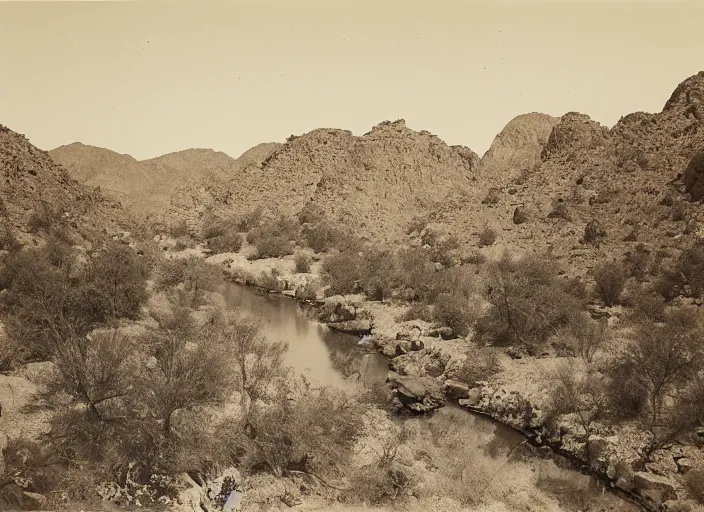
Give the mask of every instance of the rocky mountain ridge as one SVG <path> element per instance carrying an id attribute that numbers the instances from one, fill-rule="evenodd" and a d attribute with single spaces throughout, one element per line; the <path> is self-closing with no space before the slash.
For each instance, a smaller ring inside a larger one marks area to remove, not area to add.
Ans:
<path id="1" fill-rule="evenodd" d="M 0 174 L 3 183 L 0 189 L 0 223 L 23 243 L 37 241 L 30 228 L 31 220 L 38 207 L 45 205 L 56 215 L 62 216 L 74 230 L 82 229 L 106 231 L 115 231 L 132 226 L 132 219 L 120 208 L 119 204 L 105 197 L 101 194 L 85 187 L 72 178 L 64 167 L 54 161 L 47 152 L 41 150 L 32 145 L 26 137 L 0 125 Z"/>

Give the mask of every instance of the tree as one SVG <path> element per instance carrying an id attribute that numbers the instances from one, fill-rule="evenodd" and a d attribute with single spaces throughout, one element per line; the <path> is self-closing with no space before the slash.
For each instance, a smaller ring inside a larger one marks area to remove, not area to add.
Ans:
<path id="1" fill-rule="evenodd" d="M 164 315 L 155 314 L 158 328 L 150 332 L 145 340 L 148 352 L 153 357 L 154 365 L 144 373 L 142 386 L 145 391 L 149 408 L 161 422 L 164 437 L 168 439 L 172 436 L 173 430 L 172 425 L 174 413 L 181 410 L 192 410 L 199 407 L 220 405 L 227 397 L 231 380 L 229 364 L 230 360 L 218 339 L 211 337 L 212 332 L 207 328 L 197 327 L 188 309 L 175 305 L 173 310 Z"/>
<path id="2" fill-rule="evenodd" d="M 603 417 L 606 411 L 607 397 L 602 377 L 589 369 L 586 373 L 580 372 L 574 363 L 562 365 L 558 370 L 554 380 L 548 408 L 550 413 L 558 415 L 574 415 L 584 432 L 586 453 L 589 454 L 589 442 L 593 429 L 594 423 Z"/>
<path id="3" fill-rule="evenodd" d="M 557 333 L 559 327 L 567 325 L 583 305 L 582 299 L 568 292 L 567 283 L 558 281 L 556 268 L 551 260 L 544 256 L 530 255 L 514 261 L 506 252 L 503 256 L 490 270 L 490 283 L 486 297 L 492 306 L 477 324 L 477 330 L 483 335 L 498 343 L 518 343 L 533 349 L 547 340 L 548 336 Z"/>
<path id="4" fill-rule="evenodd" d="M 196 307 L 202 304 L 205 292 L 215 290 L 222 280 L 218 268 L 196 257 L 192 256 L 187 258 L 177 258 L 164 261 L 158 270 L 156 280 L 156 290 L 166 290 L 170 289 L 177 295 L 179 302 L 190 307 Z"/>
<path id="5" fill-rule="evenodd" d="M 635 340 L 622 352 L 611 370 L 612 378 L 622 379 L 624 374 L 646 399 L 647 408 L 642 415 L 642 420 L 653 438 L 646 450 L 646 455 L 669 442 L 687 428 L 687 418 L 693 417 L 677 405 L 683 391 L 702 368 L 702 347 L 700 342 L 703 332 L 699 319 L 687 311 L 676 311 L 669 314 L 663 326 L 647 321 L 637 330 Z M 621 393 L 620 389 L 615 389 L 614 393 Z"/>
<path id="6" fill-rule="evenodd" d="M 141 308 L 148 298 L 146 283 L 148 275 L 148 268 L 133 249 L 123 244 L 115 242 L 110 242 L 95 256 L 90 260 L 86 278 L 87 284 L 83 292 L 86 302 L 92 302 L 96 310 L 96 318 L 102 321 L 125 317 L 135 319 L 140 312 Z"/>
<path id="7" fill-rule="evenodd" d="M 248 416 L 252 404 L 260 400 L 265 400 L 271 398 L 272 384 L 284 374 L 283 363 L 288 347 L 285 342 L 270 342 L 262 336 L 260 327 L 254 322 L 241 319 L 232 314 L 227 314 L 224 318 L 224 324 L 218 328 L 222 334 L 224 347 L 228 354 L 234 362 L 236 369 L 236 384 L 241 396 L 241 404 L 244 415 Z"/>

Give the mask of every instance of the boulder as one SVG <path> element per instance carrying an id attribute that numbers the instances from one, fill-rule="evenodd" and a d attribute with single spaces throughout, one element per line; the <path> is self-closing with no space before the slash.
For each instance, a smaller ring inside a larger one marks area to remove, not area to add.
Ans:
<path id="1" fill-rule="evenodd" d="M 634 475 L 634 486 L 637 493 L 645 498 L 658 508 L 666 501 L 677 498 L 676 492 L 673 484 L 669 478 L 646 472 L 636 472 Z"/>
<path id="2" fill-rule="evenodd" d="M 426 347 L 425 346 L 423 342 L 424 341 L 416 340 L 415 339 L 411 341 L 410 349 L 413 351 L 417 351 L 422 350 Z"/>
<path id="3" fill-rule="evenodd" d="M 441 338 L 445 340 L 454 339 L 454 332 L 450 327 L 444 326 L 435 328 L 429 330 L 427 334 L 428 337 L 437 337 Z"/>
<path id="4" fill-rule="evenodd" d="M 515 208 L 513 215 L 513 224 L 520 225 L 528 220 L 528 214 L 526 208 L 522 206 L 519 206 Z"/>
<path id="5" fill-rule="evenodd" d="M 686 191 L 689 192 L 693 201 L 698 201 L 704 199 L 704 151 L 701 151 L 693 156 L 686 169 L 683 177 Z"/>
<path id="6" fill-rule="evenodd" d="M 405 407 L 416 412 L 428 412 L 444 406 L 446 401 L 443 391 L 438 382 L 433 379 L 426 377 L 399 377 L 393 382 L 399 402 Z"/>
<path id="7" fill-rule="evenodd" d="M 452 379 L 447 379 L 444 383 L 445 392 L 449 399 L 465 399 L 469 398 L 470 387 L 465 383 Z"/>
<path id="8" fill-rule="evenodd" d="M 459 405 L 461 406 L 470 408 L 478 406 L 481 401 L 482 396 L 482 392 L 480 388 L 472 388 L 468 390 L 467 397 L 459 400 Z"/>
<path id="9" fill-rule="evenodd" d="M 24 510 L 41 510 L 45 509 L 47 504 L 47 500 L 45 496 L 41 494 L 25 491 L 23 492 L 22 503 Z"/>

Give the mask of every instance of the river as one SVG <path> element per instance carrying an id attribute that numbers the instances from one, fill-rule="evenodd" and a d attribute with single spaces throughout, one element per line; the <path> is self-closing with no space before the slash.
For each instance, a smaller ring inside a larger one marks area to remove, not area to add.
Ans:
<path id="1" fill-rule="evenodd" d="M 448 485 L 448 493 L 462 496 L 461 488 L 475 497 L 501 503 L 504 508 L 490 510 L 521 511 L 603 511 L 636 512 L 641 509 L 610 490 L 597 478 L 585 475 L 571 468 L 569 462 L 556 457 L 540 457 L 518 432 L 480 415 L 471 413 L 456 406 L 449 405 L 426 417 L 397 419 L 412 427 L 419 447 L 425 442 L 432 445 L 439 459 L 437 472 Z M 301 306 L 295 301 L 284 297 L 260 294 L 241 285 L 227 283 L 224 293 L 228 306 L 246 311 L 261 320 L 267 339 L 288 341 L 287 364 L 317 383 L 347 389 L 385 382 L 388 366 L 386 358 L 370 349 L 359 346 L 357 337 L 336 332 L 307 318 Z"/>

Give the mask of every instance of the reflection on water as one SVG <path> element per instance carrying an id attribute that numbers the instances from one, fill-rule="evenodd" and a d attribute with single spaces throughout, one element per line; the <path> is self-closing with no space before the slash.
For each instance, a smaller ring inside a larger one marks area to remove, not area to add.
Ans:
<path id="1" fill-rule="evenodd" d="M 326 326 L 313 322 L 306 318 L 299 304 L 292 300 L 275 296 L 258 294 L 240 285 L 228 283 L 224 292 L 228 305 L 241 309 L 256 316 L 263 324 L 263 333 L 268 339 L 286 341 L 289 345 L 287 363 L 297 371 L 318 383 L 348 389 L 355 386 L 355 382 L 361 382 L 367 385 L 385 380 L 388 364 L 385 358 L 380 354 L 357 346 L 359 338 L 331 330 Z"/>
<path id="2" fill-rule="evenodd" d="M 559 466 L 553 460 L 538 458 L 519 433 L 479 415 L 470 414 L 457 406 L 446 406 L 430 416 L 404 420 L 415 432 L 416 452 L 430 451 L 444 455 L 435 457 L 441 482 L 446 481 L 446 494 L 465 500 L 486 494 L 511 504 L 510 510 L 557 510 L 561 511 L 604 510 L 636 512 L 639 508 L 606 491 L 599 480 Z M 349 389 L 359 386 L 360 382 L 368 386 L 385 380 L 388 367 L 386 358 L 377 353 L 358 346 L 358 338 L 333 331 L 306 318 L 299 304 L 286 298 L 259 294 L 239 285 L 227 283 L 225 293 L 227 304 L 254 315 L 263 323 L 264 333 L 269 339 L 287 341 L 289 345 L 287 361 L 296 371 L 321 384 Z"/>

